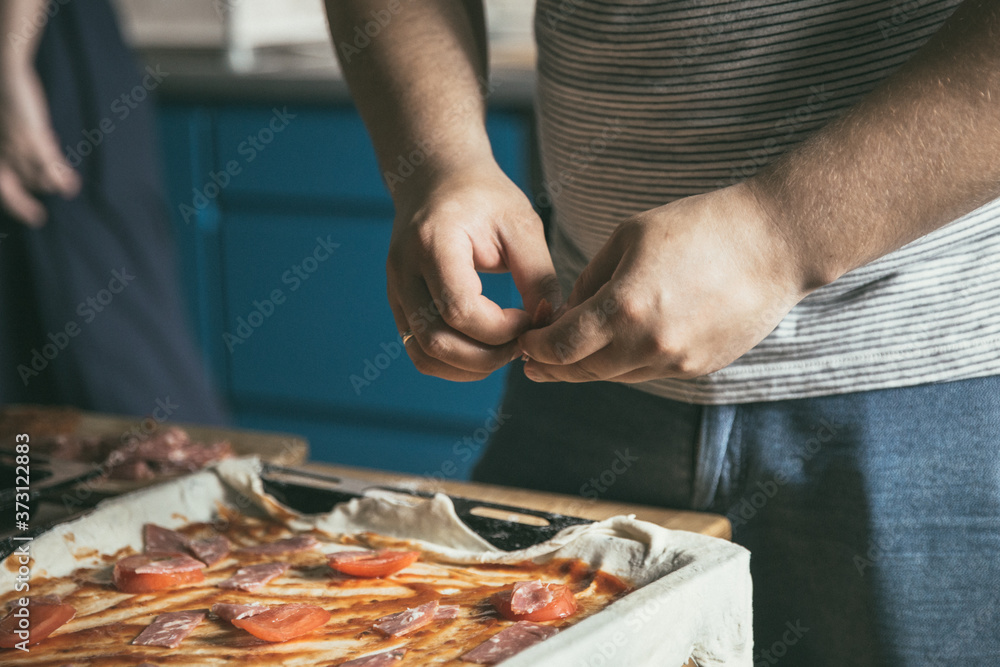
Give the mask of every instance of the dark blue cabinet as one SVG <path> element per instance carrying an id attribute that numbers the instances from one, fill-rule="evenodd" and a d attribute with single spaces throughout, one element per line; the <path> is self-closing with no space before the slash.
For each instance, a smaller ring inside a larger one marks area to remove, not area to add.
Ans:
<path id="1" fill-rule="evenodd" d="M 241 426 L 295 432 L 309 438 L 315 459 L 458 478 L 468 476 L 503 388 L 503 372 L 477 383 L 453 383 L 420 375 L 403 352 L 386 300 L 384 266 L 393 212 L 360 118 L 350 106 L 312 107 L 166 103 L 160 113 L 169 203 L 175 224 L 183 281 L 203 351 Z M 516 183 L 528 187 L 528 115 L 505 111 L 491 114 L 488 125 L 498 161 Z M 519 303 L 510 276 L 483 276 L 485 292 L 506 307 Z"/>

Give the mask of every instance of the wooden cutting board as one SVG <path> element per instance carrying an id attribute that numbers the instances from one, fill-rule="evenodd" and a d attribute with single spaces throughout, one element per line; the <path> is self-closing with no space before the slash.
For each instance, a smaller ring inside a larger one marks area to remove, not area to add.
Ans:
<path id="1" fill-rule="evenodd" d="M 98 438 L 147 434 L 156 426 L 163 428 L 175 426 L 185 429 L 193 440 L 208 443 L 228 440 L 236 456 L 258 456 L 263 460 L 281 465 L 294 465 L 302 463 L 308 458 L 308 445 L 306 440 L 297 435 L 168 422 L 157 425 L 154 419 L 102 414 L 61 407 L 6 405 L 0 413 L 0 430 L 4 433 L 25 432 L 35 440 L 60 434 Z M 156 479 L 138 481 L 105 479 L 90 485 L 90 490 L 98 494 L 111 495 L 129 491 L 162 481 L 161 477 Z"/>

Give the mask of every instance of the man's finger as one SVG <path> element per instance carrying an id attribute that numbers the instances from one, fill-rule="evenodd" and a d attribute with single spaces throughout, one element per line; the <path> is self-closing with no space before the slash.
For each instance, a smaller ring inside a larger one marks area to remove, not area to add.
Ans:
<path id="1" fill-rule="evenodd" d="M 541 221 L 536 218 L 522 224 L 513 226 L 503 240 L 506 262 L 524 305 L 526 313 L 532 314 L 537 313 L 539 305 L 544 299 L 550 304 L 552 309 L 558 309 L 564 302 L 562 290 L 555 271 L 550 253 L 548 249 Z"/>
<path id="2" fill-rule="evenodd" d="M 425 374 L 453 381 L 477 381 L 486 378 L 489 373 L 477 373 L 456 368 L 429 356 L 420 348 L 415 338 L 411 338 L 402 345 L 416 368 Z M 405 317 L 404 311 L 393 294 L 390 294 L 390 305 L 397 328 L 400 334 L 413 330 Z"/>
<path id="3" fill-rule="evenodd" d="M 34 227 L 40 227 L 45 223 L 47 215 L 44 207 L 24 186 L 18 175 L 8 166 L 8 165 L 2 164 L 0 168 L 0 204 L 10 215 L 29 226 Z"/>
<path id="4" fill-rule="evenodd" d="M 611 289 L 605 288 L 577 307 L 570 309 L 551 325 L 543 328 L 530 330 L 521 335 L 519 339 L 522 349 L 529 358 L 545 364 L 562 365 L 573 364 L 593 354 L 610 343 L 613 338 L 613 332 L 610 323 L 610 318 L 617 309 L 614 301 L 609 295 Z"/>
<path id="5" fill-rule="evenodd" d="M 79 191 L 81 184 L 79 175 L 68 163 L 58 148 L 58 144 L 53 133 L 49 132 L 44 137 L 40 137 L 37 143 L 34 169 L 37 185 L 41 190 L 67 198 L 75 196 Z"/>
<path id="6" fill-rule="evenodd" d="M 662 371 L 658 371 L 649 366 L 644 366 L 613 377 L 608 378 L 609 381 L 629 384 L 649 381 L 666 377 Z"/>
<path id="7" fill-rule="evenodd" d="M 427 287 L 420 276 L 413 276 L 400 286 L 401 302 L 410 328 L 414 333 L 415 340 L 407 347 L 417 345 L 426 356 L 462 370 L 478 373 L 490 373 L 504 366 L 519 355 L 520 349 L 516 339 L 510 340 L 501 345 L 493 346 L 472 338 L 452 328 L 445 318 L 438 301 L 432 298 Z"/>
<path id="8" fill-rule="evenodd" d="M 75 197 L 79 192 L 81 188 L 81 181 L 77 172 L 64 161 L 60 159 L 61 160 L 45 162 L 45 179 L 49 186 L 49 191 L 62 197 L 68 199 Z"/>
<path id="9" fill-rule="evenodd" d="M 567 304 L 571 308 L 589 299 L 611 280 L 621 260 L 624 244 L 621 234 L 615 232 L 602 246 L 580 274 L 575 283 Z"/>
<path id="10" fill-rule="evenodd" d="M 618 346 L 612 343 L 599 350 L 593 354 L 575 363 L 567 365 L 558 365 L 546 364 L 533 360 L 528 361 L 525 365 L 525 373 L 528 378 L 537 382 L 556 381 L 578 383 L 582 382 L 603 381 L 631 372 L 634 368 L 634 364 L 626 360 Z"/>
<path id="11" fill-rule="evenodd" d="M 451 328 L 487 345 L 505 345 L 514 339 L 531 324 L 528 314 L 519 309 L 504 309 L 482 294 L 482 283 L 476 270 L 472 242 L 466 235 L 456 235 L 434 249 L 434 269 L 425 272 L 426 285 L 443 319 Z"/>

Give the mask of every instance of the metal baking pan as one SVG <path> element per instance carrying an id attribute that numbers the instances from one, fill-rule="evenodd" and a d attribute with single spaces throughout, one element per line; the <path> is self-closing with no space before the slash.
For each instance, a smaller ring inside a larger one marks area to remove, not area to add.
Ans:
<path id="1" fill-rule="evenodd" d="M 548 540 L 566 527 L 593 522 L 587 519 L 487 502 L 449 495 L 458 516 L 470 529 L 499 549 L 509 551 L 525 548 Z M 265 491 L 290 508 L 305 514 L 328 513 L 336 504 L 363 496 L 365 492 L 376 489 L 420 497 L 431 497 L 432 493 L 382 485 L 354 478 L 327 475 L 307 470 L 264 463 L 261 477 Z"/>
<path id="2" fill-rule="evenodd" d="M 673 667 L 694 657 L 696 662 L 727 667 L 752 667 L 752 617 L 748 551 L 720 539 L 679 531 L 671 531 L 627 517 L 616 517 L 613 531 L 610 524 L 593 532 L 579 558 L 637 585 L 636 590 L 605 609 L 504 662 L 505 667 L 629 665 L 636 667 Z M 284 468 L 261 469 L 259 461 L 237 460 L 103 502 L 88 515 L 56 526 L 30 543 L 32 577 L 64 577 L 83 567 L 107 567 L 107 555 L 126 549 L 142 550 L 142 525 L 151 522 L 168 527 L 218 520 L 220 507 L 238 511 L 254 510 L 257 485 L 263 483 L 266 496 L 274 498 L 269 491 L 282 491 L 285 501 L 313 511 L 336 501 L 338 492 L 342 501 L 378 485 Z M 17 563 L 8 559 L 0 564 L 0 594 L 9 595 L 17 582 Z M 540 519 L 564 519 L 558 515 L 500 506 L 500 510 Z M 527 531 L 535 540 L 554 529 L 539 531 L 529 525 Z M 626 557 L 621 550 L 626 542 L 636 542 Z M 475 507 L 489 508 L 490 504 L 468 500 Z M 399 537 L 406 538 L 407 529 L 403 525 Z M 418 495 L 399 488 L 390 491 Z M 564 517 L 575 524 L 584 520 Z M 502 542 L 504 537 L 493 534 L 493 539 Z"/>
<path id="3" fill-rule="evenodd" d="M 19 454 L 3 448 L 0 452 L 0 479 L 4 480 L 0 488 L 0 536 L 17 531 L 23 533 L 29 530 L 17 528 L 23 513 L 28 513 L 23 525 L 32 526 L 39 505 L 44 501 L 51 500 L 58 502 L 61 492 L 100 473 L 97 467 L 91 464 L 60 460 L 32 454 L 26 465 L 18 465 Z M 0 540 L 0 558 L 7 555 L 5 540 Z"/>

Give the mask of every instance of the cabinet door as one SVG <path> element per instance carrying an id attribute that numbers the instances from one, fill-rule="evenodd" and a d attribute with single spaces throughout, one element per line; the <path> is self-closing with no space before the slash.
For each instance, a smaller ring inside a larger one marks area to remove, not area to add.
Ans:
<path id="1" fill-rule="evenodd" d="M 363 122 L 353 108 L 323 109 L 308 107 L 284 106 L 222 109 L 215 113 L 214 170 L 219 174 L 230 164 L 240 171 L 221 192 L 222 201 L 285 202 L 303 204 L 333 202 L 342 207 L 355 207 L 366 204 L 384 209 L 391 202 Z M 528 127 L 524 117 L 501 111 L 488 117 L 487 128 L 497 162 L 519 186 L 528 186 Z M 405 180 L 435 148 L 432 144 L 397 156 L 388 172 Z"/>
<path id="2" fill-rule="evenodd" d="M 501 374 L 475 383 L 457 383 L 420 375 L 404 352 L 386 298 L 384 262 L 391 221 L 387 219 L 339 218 L 334 216 L 256 215 L 241 213 L 226 217 L 222 232 L 226 329 L 222 333 L 229 358 L 229 385 L 238 404 L 313 406 L 367 414 L 371 419 L 397 418 L 459 420 L 478 420 L 483 409 L 496 403 L 502 380 Z M 483 276 L 486 294 L 507 308 L 514 302 L 510 281 L 504 276 Z"/>
<path id="3" fill-rule="evenodd" d="M 484 450 L 490 434 L 509 416 L 489 407 L 472 423 L 455 423 L 429 426 L 424 424 L 402 423 L 387 419 L 374 422 L 362 419 L 354 419 L 348 414 L 283 415 L 248 410 L 241 416 L 240 422 L 242 427 L 295 433 L 308 439 L 312 458 L 348 465 L 383 469 L 427 476 L 441 480 L 468 479 L 473 466 Z"/>
<path id="4" fill-rule="evenodd" d="M 273 201 L 279 200 L 304 205 L 315 201 L 345 204 L 390 204 L 364 124 L 353 108 L 321 109 L 288 107 L 223 109 L 217 112 L 214 150 L 216 170 L 225 169 L 227 164 L 235 163 L 241 171 L 222 192 L 222 200 Z"/>
<path id="5" fill-rule="evenodd" d="M 454 383 L 420 375 L 404 353 L 386 300 L 384 268 L 393 210 L 363 124 L 353 108 L 173 105 L 165 108 L 161 118 L 170 204 L 176 226 L 185 283 L 203 347 L 240 425 L 301 433 L 311 438 L 313 458 L 450 477 L 466 477 L 494 418 L 506 373 L 502 371 L 478 383 Z M 497 161 L 520 187 L 528 188 L 528 116 L 503 112 L 489 114 L 488 127 Z M 485 293 L 505 307 L 520 305 L 509 274 L 482 276 Z M 401 175 L 421 158 L 407 154 L 395 167 Z M 196 216 L 180 216 L 181 205 L 195 206 Z"/>

